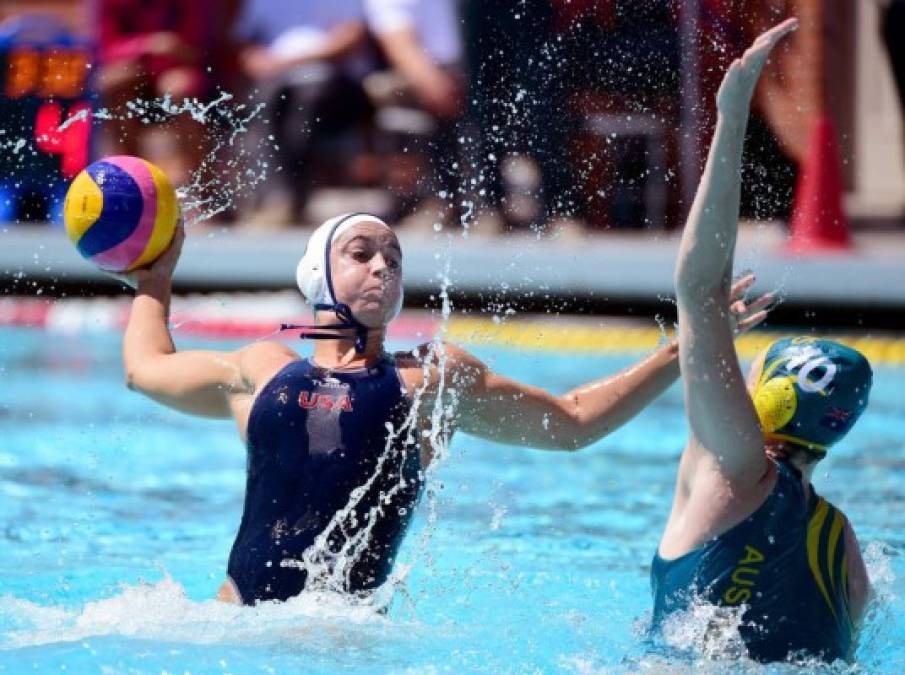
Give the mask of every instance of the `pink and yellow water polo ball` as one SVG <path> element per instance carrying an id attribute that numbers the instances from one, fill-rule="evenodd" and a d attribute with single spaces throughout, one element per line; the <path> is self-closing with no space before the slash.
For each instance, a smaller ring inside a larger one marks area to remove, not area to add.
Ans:
<path id="1" fill-rule="evenodd" d="M 156 166 L 140 158 L 129 156 L 111 156 L 91 164 L 74 179 L 67 193 L 64 205 L 64 219 L 67 232 L 80 254 L 103 270 L 114 272 L 126 272 L 148 265 L 166 250 L 173 238 L 179 214 L 175 191 L 165 174 Z"/>

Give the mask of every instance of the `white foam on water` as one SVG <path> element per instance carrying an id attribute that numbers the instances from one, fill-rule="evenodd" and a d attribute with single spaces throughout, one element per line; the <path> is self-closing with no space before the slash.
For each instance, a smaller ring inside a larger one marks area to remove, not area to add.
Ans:
<path id="1" fill-rule="evenodd" d="M 868 544 L 863 551 L 863 555 L 874 596 L 870 604 L 859 635 L 859 645 L 857 653 L 860 662 L 868 672 L 875 669 L 881 669 L 890 649 L 889 636 L 899 632 L 895 626 L 901 627 L 903 619 L 893 610 L 897 599 L 894 589 L 894 585 L 897 579 L 893 567 L 893 560 L 902 553 L 883 542 L 876 541 Z"/>
<path id="2" fill-rule="evenodd" d="M 680 650 L 692 650 L 698 655 L 706 659 L 721 658 L 739 658 L 746 652 L 739 630 L 743 623 L 742 618 L 744 608 L 729 608 L 711 604 L 701 601 L 693 601 L 686 610 L 675 612 L 664 620 L 661 631 L 663 640 L 667 646 Z"/>
<path id="3" fill-rule="evenodd" d="M 883 542 L 876 541 L 868 544 L 864 550 L 863 556 L 873 591 L 878 598 L 885 600 L 894 599 L 893 587 L 896 577 L 892 567 L 892 561 L 896 554 L 895 550 Z"/>
<path id="4" fill-rule="evenodd" d="M 267 602 L 252 606 L 236 605 L 215 600 L 195 601 L 189 598 L 181 585 L 168 576 L 159 582 L 125 586 L 120 593 L 109 598 L 87 602 L 77 609 L 47 606 L 9 596 L 0 597 L 0 625 L 13 627 L 0 636 L 0 649 L 11 649 L 81 640 L 92 637 L 112 635 L 193 644 L 229 643 L 274 644 L 288 639 L 320 641 L 347 637 L 350 629 L 381 631 L 392 624 L 382 612 L 385 607 L 373 601 L 324 592 L 306 592 L 286 602 Z"/>
<path id="5" fill-rule="evenodd" d="M 815 657 L 796 657 L 780 663 L 763 664 L 749 658 L 739 629 L 744 625 L 744 606 L 732 608 L 711 604 L 699 599 L 692 602 L 686 610 L 673 613 L 664 621 L 657 639 L 659 653 L 649 653 L 633 661 L 632 667 L 620 672 L 691 673 L 825 673 L 840 673 L 861 672 L 858 666 L 839 661 L 829 664 Z M 639 636 L 650 630 L 648 622 L 639 622 L 635 629 Z M 668 651 L 676 654 L 662 654 L 663 646 Z"/>

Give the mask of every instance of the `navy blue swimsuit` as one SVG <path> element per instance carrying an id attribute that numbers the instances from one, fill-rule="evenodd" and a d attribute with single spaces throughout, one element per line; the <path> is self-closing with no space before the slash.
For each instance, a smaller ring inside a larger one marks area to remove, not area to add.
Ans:
<path id="1" fill-rule="evenodd" d="M 368 544 L 349 569 L 343 589 L 350 593 L 375 588 L 386 580 L 422 487 L 418 431 L 413 424 L 404 427 L 412 406 L 392 357 L 386 357 L 370 367 L 353 371 L 327 371 L 306 360 L 290 362 L 260 391 L 251 409 L 248 426 L 248 461 L 246 495 L 242 520 L 229 558 L 228 573 L 245 604 L 266 600 L 284 600 L 299 594 L 305 586 L 307 574 L 298 561 L 319 535 L 325 531 L 328 550 L 336 554 L 355 536 L 368 535 Z M 334 516 L 349 504 L 353 491 L 364 486 L 359 502 L 338 524 L 327 528 Z"/>
<path id="2" fill-rule="evenodd" d="M 758 509 L 738 525 L 687 554 L 668 561 L 655 554 L 651 572 L 654 605 L 653 624 L 656 629 L 669 614 L 686 608 L 694 598 L 724 606 L 746 606 L 739 631 L 752 658 L 762 661 L 780 661 L 797 652 L 820 657 L 828 661 L 850 658 L 853 645 L 853 629 L 848 601 L 847 564 L 845 553 L 845 515 L 814 492 L 805 494 L 798 471 L 790 464 L 777 462 L 778 477 L 772 492 Z"/>

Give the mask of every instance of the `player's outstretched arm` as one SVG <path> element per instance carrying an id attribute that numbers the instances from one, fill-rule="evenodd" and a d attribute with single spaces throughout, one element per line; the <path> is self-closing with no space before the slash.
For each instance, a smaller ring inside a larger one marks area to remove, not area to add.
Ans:
<path id="1" fill-rule="evenodd" d="M 678 374 L 677 347 L 672 342 L 618 374 L 589 383 L 560 396 L 556 396 L 539 387 L 524 384 L 495 373 L 476 357 L 453 345 L 447 345 L 447 365 L 458 400 L 455 428 L 465 432 L 502 443 L 550 450 L 577 450 L 599 439 L 628 421 L 674 382 Z"/>
<path id="2" fill-rule="evenodd" d="M 448 362 L 459 397 L 457 428 L 472 434 L 500 442 L 545 449 L 577 450 L 602 438 L 632 419 L 668 388 L 679 376 L 678 345 L 674 340 L 618 373 L 582 385 L 558 397 L 540 388 L 523 384 L 497 374 L 469 353 L 455 346 L 447 346 Z M 757 325 L 766 317 L 765 306 L 773 299 L 768 294 L 747 305 L 741 298 L 754 281 L 753 275 L 747 275 L 731 288 L 731 315 L 738 331 L 743 332 Z"/>
<path id="3" fill-rule="evenodd" d="M 718 119 L 704 172 L 682 237 L 676 271 L 676 285 L 680 328 L 680 363 L 684 378 L 686 407 L 692 434 L 691 451 L 710 457 L 725 477 L 747 483 L 762 478 L 766 469 L 762 433 L 739 366 L 733 342 L 733 329 L 730 319 L 732 265 L 738 225 L 742 151 L 751 98 L 760 73 L 772 49 L 786 35 L 797 27 L 797 21 L 791 18 L 760 36 L 744 55 L 729 67 L 717 95 Z"/>

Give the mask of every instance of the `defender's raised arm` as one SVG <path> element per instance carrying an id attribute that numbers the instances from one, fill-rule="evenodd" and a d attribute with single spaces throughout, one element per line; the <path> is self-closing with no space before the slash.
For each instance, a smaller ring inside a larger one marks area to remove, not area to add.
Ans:
<path id="1" fill-rule="evenodd" d="M 706 166 L 682 237 L 676 271 L 676 289 L 682 338 L 680 342 L 680 363 L 684 378 L 686 404 L 693 436 L 692 444 L 709 454 L 719 462 L 721 472 L 728 478 L 757 479 L 766 468 L 762 436 L 756 413 L 748 395 L 733 343 L 733 327 L 730 320 L 730 285 L 738 222 L 741 178 L 741 159 L 750 103 L 757 80 L 771 50 L 786 35 L 797 27 L 797 21 L 791 18 L 764 34 L 727 71 L 717 96 L 718 119 Z"/>

